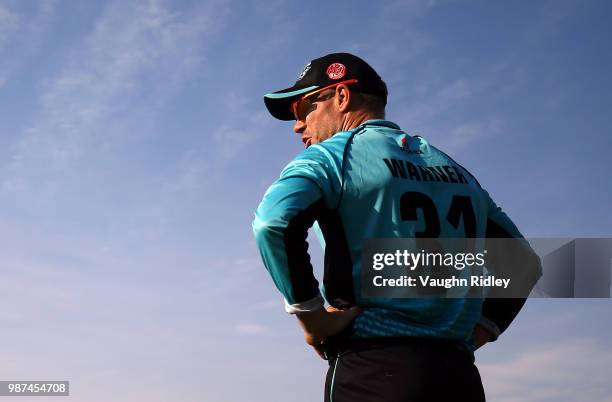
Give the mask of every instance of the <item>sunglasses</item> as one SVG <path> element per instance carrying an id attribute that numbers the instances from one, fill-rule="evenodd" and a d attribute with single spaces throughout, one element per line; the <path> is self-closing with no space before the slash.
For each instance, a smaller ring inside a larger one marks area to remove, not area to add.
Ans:
<path id="1" fill-rule="evenodd" d="M 324 91 L 329 89 L 334 88 L 342 84 L 346 84 L 345 85 L 357 83 L 359 81 L 356 79 L 351 79 L 345 81 L 339 82 L 316 90 L 312 92 L 308 93 L 296 100 L 291 103 L 291 109 L 293 113 L 295 120 L 304 120 L 307 114 L 311 109 L 312 105 L 317 101 L 327 100 L 332 96 L 326 97 L 320 97 L 312 98 L 316 95 Z"/>

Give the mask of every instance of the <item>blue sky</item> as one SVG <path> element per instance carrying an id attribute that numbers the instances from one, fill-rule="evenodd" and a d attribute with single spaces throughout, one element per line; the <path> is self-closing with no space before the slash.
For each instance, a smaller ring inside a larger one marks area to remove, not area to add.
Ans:
<path id="1" fill-rule="evenodd" d="M 609 48 L 611 4 L 604 1 L 487 2 L 479 1 L 294 2 L 290 1 L 111 1 L 105 2 L 0 0 L 0 273 L 0 353 L 6 363 L 0 367 L 0 380 L 71 380 L 71 401 L 320 401 L 326 365 L 304 346 L 295 318 L 284 314 L 280 297 L 259 260 L 250 229 L 253 212 L 268 185 L 302 146 L 290 123 L 273 120 L 263 107 L 262 94 L 291 85 L 309 60 L 334 51 L 350 51 L 368 60 L 390 86 L 388 117 L 409 133 L 422 135 L 466 166 L 529 237 L 610 237 L 612 224 L 609 166 L 612 55 Z M 612 401 L 608 372 L 612 362 L 612 303 L 608 300 L 531 300 L 504 337 L 476 354 L 490 401 Z"/>

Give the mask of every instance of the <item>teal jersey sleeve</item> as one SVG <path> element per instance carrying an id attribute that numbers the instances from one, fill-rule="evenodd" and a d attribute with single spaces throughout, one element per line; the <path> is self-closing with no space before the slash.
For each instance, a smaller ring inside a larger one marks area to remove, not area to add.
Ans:
<path id="1" fill-rule="evenodd" d="M 276 286 L 284 296 L 287 306 L 295 305 L 291 312 L 308 309 L 306 307 L 317 308 L 322 305 L 318 289 L 318 282 L 313 276 L 311 263 L 305 247 L 297 248 L 291 248 L 289 242 L 304 240 L 300 238 L 300 231 L 306 231 L 316 217 L 316 210 L 321 199 L 320 188 L 308 179 L 297 177 L 293 177 L 285 179 L 281 179 L 272 185 L 266 193 L 257 211 L 253 226 L 256 241 L 259 247 L 262 259 Z M 300 308 L 299 304 L 307 304 Z"/>
<path id="2" fill-rule="evenodd" d="M 318 282 L 314 276 L 308 253 L 307 231 L 317 219 L 321 219 L 327 206 L 336 202 L 339 194 L 339 184 L 337 162 L 325 148 L 315 145 L 310 147 L 288 164 L 281 173 L 280 177 L 266 192 L 257 210 L 252 226 L 262 259 L 274 282 L 284 297 L 287 312 L 292 313 L 316 310 L 322 306 L 324 301 L 318 290 Z"/>

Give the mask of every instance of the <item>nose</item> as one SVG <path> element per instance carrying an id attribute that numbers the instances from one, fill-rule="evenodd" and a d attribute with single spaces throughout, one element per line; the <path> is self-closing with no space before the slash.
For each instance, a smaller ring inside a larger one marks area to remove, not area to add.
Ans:
<path id="1" fill-rule="evenodd" d="M 294 123 L 293 131 L 298 134 L 302 134 L 306 127 L 306 123 L 304 121 L 300 120 L 296 120 L 295 125 Z"/>

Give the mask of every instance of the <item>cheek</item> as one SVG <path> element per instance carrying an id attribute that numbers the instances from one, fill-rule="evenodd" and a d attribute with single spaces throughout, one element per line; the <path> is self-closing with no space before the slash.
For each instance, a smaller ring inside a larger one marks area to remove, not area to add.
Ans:
<path id="1" fill-rule="evenodd" d="M 322 123 L 321 119 L 316 116 L 313 112 L 308 115 L 306 119 L 307 131 L 308 135 L 312 138 L 313 142 L 320 141 L 321 134 L 322 130 Z"/>
<path id="2" fill-rule="evenodd" d="M 336 132 L 334 129 L 334 123 L 328 115 L 327 118 L 321 120 L 319 126 L 319 131 L 317 134 L 319 141 L 323 141 L 331 137 Z"/>
<path id="3" fill-rule="evenodd" d="M 325 138 L 325 128 L 324 123 L 319 120 L 314 124 L 310 126 L 310 133 L 314 142 L 320 142 L 324 140 Z"/>
<path id="4" fill-rule="evenodd" d="M 332 118 L 327 112 L 324 107 L 324 105 L 318 105 L 318 110 L 315 110 L 307 116 L 307 120 L 308 134 L 310 134 L 312 139 L 312 143 L 318 143 L 323 141 L 332 136 L 337 131 L 334 131 L 334 123 Z"/>

